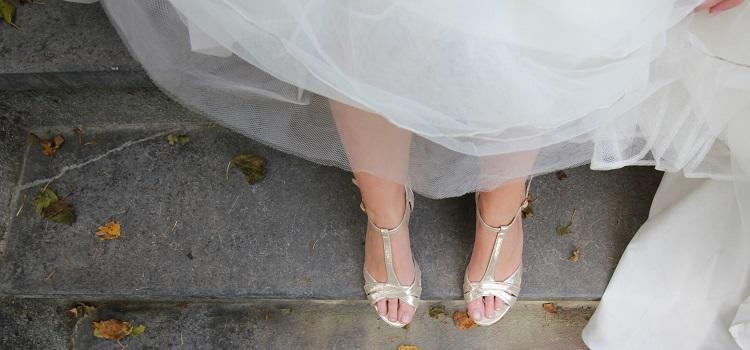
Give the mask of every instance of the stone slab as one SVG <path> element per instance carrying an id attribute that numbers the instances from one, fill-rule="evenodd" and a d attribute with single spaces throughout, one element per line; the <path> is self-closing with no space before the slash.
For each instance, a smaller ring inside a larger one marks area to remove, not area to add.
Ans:
<path id="1" fill-rule="evenodd" d="M 0 114 L 0 221 L 0 242 L 5 234 L 11 213 L 11 199 L 20 174 L 23 157 L 25 133 L 20 124 L 21 122 L 19 118 L 14 118 L 4 114 Z M 4 248 L 0 243 L 0 254 L 1 256 Z"/>
<path id="2" fill-rule="evenodd" d="M 70 89 L 19 91 L 0 91 L 0 114 L 10 120 L 15 120 L 28 129 L 38 129 L 74 126 L 86 127 L 93 126 L 104 128 L 110 125 L 120 126 L 125 125 L 171 123 L 211 123 L 208 119 L 189 110 L 171 99 L 156 88 L 129 88 L 125 89 Z"/>
<path id="3" fill-rule="evenodd" d="M 69 345 L 76 321 L 64 313 L 75 303 L 71 302 L 49 299 L 20 299 L 9 297 L 0 297 L 0 349 L 27 350 L 47 350 L 72 349 Z"/>
<path id="4" fill-rule="evenodd" d="M 99 4 L 83 4 L 57 0 L 24 5 L 17 8 L 16 21 L 18 29 L 5 25 L 0 25 L 0 89 L 11 90 L 80 87 L 153 86 L 138 62 L 133 59 L 124 45 Z"/>
<path id="5" fill-rule="evenodd" d="M 31 296 L 104 296 L 128 299 L 205 299 L 262 298 L 362 299 L 363 235 L 367 222 L 358 207 L 359 196 L 346 171 L 319 165 L 279 152 L 220 127 L 200 127 L 172 130 L 192 137 L 188 145 L 169 147 L 163 135 L 171 130 L 151 127 L 85 129 L 84 141 L 96 140 L 95 145 L 79 145 L 70 129 L 62 129 L 68 141 L 52 160 L 42 155 L 37 145 L 31 145 L 25 163 L 22 188 L 16 206 L 25 206 L 20 215 L 12 219 L 4 261 L 0 262 L 0 293 Z M 661 174 L 641 167 L 598 173 L 580 167 L 567 171 L 568 178 L 561 181 L 553 174 L 536 178 L 533 183 L 535 217 L 526 220 L 523 299 L 599 299 L 627 242 L 645 218 Z M 470 250 L 474 226 L 473 197 L 432 200 L 418 197 L 411 228 L 415 255 L 423 268 L 424 299 L 460 299 L 462 275 Z M 31 209 L 29 199 L 52 178 L 58 176 L 49 186 L 71 202 L 79 217 L 73 226 L 44 222 Z M 268 178 L 251 187 L 235 168 L 225 175 L 230 157 L 241 152 L 255 152 L 268 158 Z M 123 235 L 120 240 L 100 241 L 94 234 L 99 226 L 113 218 L 122 222 Z M 567 222 L 573 209 L 577 210 L 571 235 L 557 236 L 555 226 Z M 566 260 L 575 247 L 581 246 L 581 257 L 577 263 Z"/>
<path id="6" fill-rule="evenodd" d="M 0 347 L 18 349 L 58 349 L 87 350 L 120 348 L 116 342 L 93 337 L 92 322 L 114 318 L 145 326 L 144 334 L 120 340 L 122 345 L 132 349 L 395 349 L 402 345 L 415 345 L 422 349 L 586 349 L 580 337 L 581 331 L 596 307 L 596 302 L 558 302 L 559 314 L 549 314 L 542 310 L 541 302 L 520 302 L 497 325 L 461 331 L 455 328 L 451 319 L 445 317 L 433 318 L 429 316 L 429 308 L 436 302 L 423 302 L 408 329 L 390 327 L 378 319 L 369 305 L 364 302 L 351 301 L 314 302 L 294 300 L 265 300 L 229 303 L 137 302 L 86 302 L 97 307 L 94 314 L 75 319 L 65 312 L 77 302 L 62 300 L 14 299 L 0 302 Z M 441 303 L 449 313 L 463 309 L 463 303 L 455 301 Z"/>

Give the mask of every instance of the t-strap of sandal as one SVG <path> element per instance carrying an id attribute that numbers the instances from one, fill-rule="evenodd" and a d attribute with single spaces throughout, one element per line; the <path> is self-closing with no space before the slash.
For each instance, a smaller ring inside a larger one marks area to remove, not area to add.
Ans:
<path id="1" fill-rule="evenodd" d="M 485 326 L 493 324 L 501 319 L 513 305 L 516 301 L 521 288 L 522 268 L 522 264 L 506 279 L 502 281 L 496 281 L 494 277 L 497 263 L 499 259 L 504 236 L 519 219 L 523 210 L 528 207 L 529 203 L 528 194 L 531 181 L 529 179 L 523 201 L 508 224 L 496 227 L 487 224 L 481 215 L 478 202 L 479 192 L 475 194 L 476 210 L 476 215 L 481 225 L 497 235 L 496 236 L 492 252 L 484 274 L 480 281 L 476 282 L 471 282 L 468 277 L 468 272 L 465 273 L 463 288 L 464 294 L 464 298 L 467 304 L 477 299 L 487 296 L 491 296 L 496 297 L 503 301 L 504 305 L 499 309 L 494 317 L 474 322 L 480 325 Z"/>

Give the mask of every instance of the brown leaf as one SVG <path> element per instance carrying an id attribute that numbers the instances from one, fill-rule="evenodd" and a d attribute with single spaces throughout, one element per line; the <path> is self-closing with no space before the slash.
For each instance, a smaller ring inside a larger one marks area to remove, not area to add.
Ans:
<path id="1" fill-rule="evenodd" d="M 94 336 L 99 338 L 111 340 L 119 340 L 127 336 L 131 333 L 132 329 L 131 325 L 127 322 L 122 321 L 115 319 L 109 319 L 111 320 L 99 321 L 92 321 L 94 329 Z"/>
<path id="2" fill-rule="evenodd" d="M 116 239 L 120 238 L 121 234 L 121 226 L 119 222 L 114 220 L 107 222 L 104 226 L 100 226 L 98 230 L 95 235 L 102 240 L 107 240 Z"/>
<path id="3" fill-rule="evenodd" d="M 264 178 L 266 174 L 266 159 L 260 156 L 252 154 L 240 154 L 232 157 L 231 163 L 236 167 L 241 170 L 246 177 L 249 184 L 254 184 Z"/>
<path id="4" fill-rule="evenodd" d="M 561 181 L 567 179 L 568 177 L 569 176 L 565 172 L 561 170 L 556 172 L 557 179 Z"/>
<path id="5" fill-rule="evenodd" d="M 567 259 L 570 260 L 572 262 L 577 262 L 579 258 L 580 254 L 580 247 L 576 247 L 576 248 L 573 252 L 572 250 L 571 256 Z"/>
<path id="6" fill-rule="evenodd" d="M 61 134 L 58 134 L 51 139 L 44 139 L 33 133 L 29 134 L 34 138 L 35 141 L 41 145 L 43 154 L 50 157 L 55 155 L 64 142 L 65 141 Z"/>
<path id="7" fill-rule="evenodd" d="M 533 199 L 531 194 L 530 191 L 527 195 L 527 198 L 528 204 L 522 211 L 522 217 L 525 218 L 533 218 L 534 216 L 534 212 L 532 206 Z"/>
<path id="8" fill-rule="evenodd" d="M 462 311 L 455 311 L 453 314 L 453 319 L 455 327 L 460 330 L 465 330 L 475 328 L 479 326 L 469 317 L 468 312 Z"/>
<path id="9" fill-rule="evenodd" d="M 84 304 L 81 304 L 67 311 L 74 317 L 93 316 L 96 310 L 96 307 Z"/>
<path id="10" fill-rule="evenodd" d="M 549 302 L 551 303 L 544 303 L 542 306 L 545 311 L 549 313 L 556 314 L 558 313 L 558 310 L 556 305 L 557 304 Z"/>

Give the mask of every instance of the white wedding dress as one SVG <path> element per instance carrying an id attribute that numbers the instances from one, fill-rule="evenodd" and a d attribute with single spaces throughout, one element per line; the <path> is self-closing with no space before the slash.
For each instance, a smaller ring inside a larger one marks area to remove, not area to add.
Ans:
<path id="1" fill-rule="evenodd" d="M 750 255 L 750 124 L 750 8 L 747 4 L 713 17 L 693 11 L 703 0 L 569 0 L 564 2 L 525 0 L 504 1 L 386 0 L 102 0 L 102 4 L 127 46 L 158 86 L 175 99 L 260 142 L 319 163 L 352 170 L 329 107 L 327 97 L 380 115 L 392 124 L 412 132 L 406 180 L 396 176 L 388 163 L 356 169 L 408 183 L 419 193 L 436 199 L 494 187 L 508 180 L 589 163 L 593 169 L 606 170 L 631 165 L 647 165 L 678 174 L 667 175 L 654 202 L 650 218 L 627 249 L 599 307 L 582 336 L 592 349 L 750 349 L 749 259 Z M 392 141 L 388 132 L 376 135 L 384 145 Z"/>
<path id="2" fill-rule="evenodd" d="M 669 173 L 664 176 L 651 207 L 649 218 L 636 234 L 626 249 L 595 313 L 583 332 L 584 341 L 592 349 L 622 350 L 629 349 L 750 349 L 750 103 L 745 95 L 733 95 L 743 107 L 731 115 L 725 135 L 726 157 L 721 164 L 732 170 L 728 177 L 716 176 L 706 179 L 689 179 L 678 173 Z M 750 38 L 725 38 L 713 40 L 714 49 L 722 55 L 734 57 L 737 63 L 750 67 Z M 721 23 L 700 21 L 692 25 L 705 36 L 720 38 Z M 744 12 L 727 13 L 726 16 L 745 16 L 741 26 L 745 33 L 750 33 L 750 17 L 745 3 Z"/>

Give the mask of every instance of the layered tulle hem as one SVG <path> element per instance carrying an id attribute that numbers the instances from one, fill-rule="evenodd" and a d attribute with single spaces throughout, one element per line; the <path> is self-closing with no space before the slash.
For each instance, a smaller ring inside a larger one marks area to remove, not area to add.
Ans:
<path id="1" fill-rule="evenodd" d="M 642 30 L 614 31 L 614 45 L 603 41 L 581 46 L 580 55 L 562 45 L 543 52 L 544 36 L 529 36 L 526 42 L 491 33 L 461 30 L 453 20 L 445 20 L 444 40 L 430 44 L 444 47 L 443 54 L 455 49 L 456 57 L 428 60 L 427 64 L 409 60 L 411 50 L 422 55 L 436 50 L 431 47 L 404 47 L 396 53 L 388 35 L 364 24 L 373 20 L 359 12 L 346 12 L 349 27 L 340 30 L 359 33 L 358 39 L 369 38 L 372 43 L 342 44 L 327 38 L 329 25 L 288 15 L 294 2 L 281 2 L 285 5 L 257 5 L 261 21 L 231 6 L 233 1 L 202 2 L 154 0 L 142 1 L 106 0 L 102 4 L 124 40 L 157 85 L 176 100 L 253 139 L 309 160 L 350 170 L 365 171 L 400 182 L 408 182 L 419 193 L 432 198 L 451 197 L 478 190 L 491 189 L 511 179 L 550 172 L 588 163 L 598 171 L 633 165 L 649 165 L 665 171 L 682 171 L 693 177 L 732 178 L 726 139 L 727 127 L 750 99 L 750 41 L 732 39 L 750 31 L 750 7 L 746 5 L 711 20 L 690 14 L 696 1 L 673 1 L 654 8 L 651 14 L 629 24 L 641 24 Z M 376 129 L 366 120 L 357 121 L 358 133 L 374 132 L 366 147 L 372 154 L 384 151 L 408 154 L 407 168 L 388 161 L 389 155 L 352 159 L 351 145 L 346 145 L 328 102 L 329 98 L 379 114 L 400 130 Z M 457 43 L 459 33 L 474 43 L 501 42 L 503 48 L 475 47 Z M 237 17 L 217 21 L 203 12 L 208 5 Z M 376 10 L 380 22 L 404 17 L 393 8 Z M 392 146 L 406 129 L 411 134 L 405 146 L 394 151 Z M 391 55 L 394 61 L 390 65 L 378 55 Z M 490 67 L 503 63 L 507 72 Z M 469 66 L 451 71 L 450 64 Z M 487 74 L 482 76 L 470 72 L 476 68 Z M 418 29 L 432 35 L 436 28 Z M 370 60 L 359 51 L 365 50 L 374 57 Z M 504 61 L 484 62 L 486 57 Z"/>

